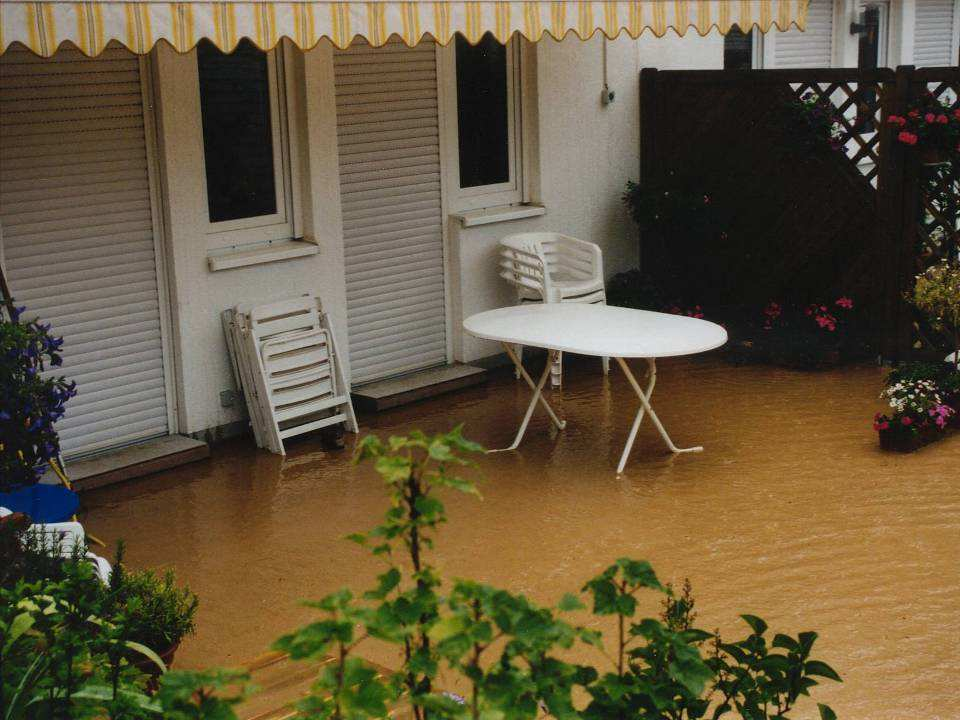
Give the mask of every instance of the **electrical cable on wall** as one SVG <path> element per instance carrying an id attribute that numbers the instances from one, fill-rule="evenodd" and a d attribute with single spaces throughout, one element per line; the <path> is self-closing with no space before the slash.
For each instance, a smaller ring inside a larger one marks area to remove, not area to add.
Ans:
<path id="1" fill-rule="evenodd" d="M 607 49 L 608 39 L 604 35 L 602 43 L 602 78 L 601 105 L 604 106 L 610 105 L 615 100 L 615 91 L 610 90 L 608 84 L 608 74 Z"/>

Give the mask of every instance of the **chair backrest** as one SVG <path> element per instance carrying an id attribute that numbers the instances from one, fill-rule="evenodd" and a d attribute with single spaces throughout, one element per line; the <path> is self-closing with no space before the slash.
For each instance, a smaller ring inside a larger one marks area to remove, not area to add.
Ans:
<path id="1" fill-rule="evenodd" d="M 560 277 L 568 279 L 587 279 L 602 278 L 602 255 L 599 247 L 592 243 L 554 232 L 532 232 L 512 235 L 501 239 L 500 276 L 516 287 L 520 299 L 541 299 L 545 301 L 553 301 L 552 279 Z"/>
<path id="2" fill-rule="evenodd" d="M 547 300 L 551 293 L 550 270 L 543 244 L 554 233 L 522 233 L 503 238 L 500 243 L 499 275 L 516 288 L 519 299 Z"/>

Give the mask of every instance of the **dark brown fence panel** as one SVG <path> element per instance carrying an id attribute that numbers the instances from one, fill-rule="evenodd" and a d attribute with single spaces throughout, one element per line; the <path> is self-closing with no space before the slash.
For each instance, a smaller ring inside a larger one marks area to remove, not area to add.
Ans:
<path id="1" fill-rule="evenodd" d="M 956 103 L 960 88 L 957 68 L 916 70 L 907 66 L 897 70 L 811 69 L 780 71 L 643 71 L 641 75 L 641 172 L 644 185 L 668 182 L 702 189 L 727 209 L 725 237 L 703 248 L 682 238 L 643 237 L 641 252 L 646 272 L 672 269 L 695 285 L 706 304 L 755 305 L 773 299 L 792 301 L 825 300 L 839 293 L 852 294 L 872 312 L 886 357 L 902 357 L 916 347 L 921 326 L 903 300 L 915 274 L 940 257 L 955 256 L 959 244 L 957 174 L 943 174 L 922 164 L 918 154 L 900 145 L 885 118 L 901 113 L 925 89 Z M 811 92 L 830 106 L 839 134 L 838 150 L 797 120 L 796 100 Z"/>

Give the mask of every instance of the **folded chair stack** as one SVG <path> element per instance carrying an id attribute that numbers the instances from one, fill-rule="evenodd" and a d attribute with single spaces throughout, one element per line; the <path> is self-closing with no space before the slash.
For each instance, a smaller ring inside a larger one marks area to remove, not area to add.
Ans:
<path id="1" fill-rule="evenodd" d="M 309 295 L 260 305 L 240 304 L 222 313 L 222 320 L 237 386 L 242 389 L 257 446 L 285 456 L 284 439 L 337 424 L 352 432 L 357 432 L 358 428 L 347 385 L 337 355 L 333 331 L 317 300 Z"/>

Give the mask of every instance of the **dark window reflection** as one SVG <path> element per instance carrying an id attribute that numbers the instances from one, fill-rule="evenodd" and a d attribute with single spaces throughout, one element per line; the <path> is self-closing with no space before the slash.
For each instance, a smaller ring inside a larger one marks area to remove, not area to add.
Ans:
<path id="1" fill-rule="evenodd" d="M 488 32 L 476 46 L 472 46 L 458 34 L 456 39 L 457 110 L 458 114 L 460 187 L 466 188 L 509 182 L 508 105 L 507 78 L 507 50 Z"/>
<path id="2" fill-rule="evenodd" d="M 232 53 L 226 55 L 207 41 L 200 42 L 197 50 L 209 214 L 211 223 L 273 214 L 277 212 L 272 141 L 267 55 L 244 39 Z"/>

